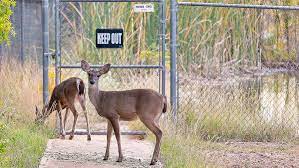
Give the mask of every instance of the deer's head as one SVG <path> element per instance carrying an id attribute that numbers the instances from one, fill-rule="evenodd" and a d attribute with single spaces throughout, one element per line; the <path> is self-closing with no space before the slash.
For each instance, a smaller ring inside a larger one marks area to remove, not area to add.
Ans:
<path id="1" fill-rule="evenodd" d="M 49 109 L 49 105 L 48 104 L 44 105 L 41 111 L 39 110 L 37 106 L 35 106 L 36 110 L 35 111 L 36 116 L 35 121 L 35 123 L 40 124 L 44 124 L 46 120 L 49 116 L 52 111 L 54 110 L 56 103 L 55 101 Z"/>
<path id="2" fill-rule="evenodd" d="M 35 117 L 35 123 L 40 124 L 44 124 L 45 122 L 45 118 L 46 120 L 45 114 L 47 110 L 47 105 L 45 105 L 42 109 L 42 111 L 39 110 L 37 106 L 35 106 L 36 110 L 35 108 L 36 119 Z"/>
<path id="3" fill-rule="evenodd" d="M 101 75 L 106 74 L 110 69 L 110 64 L 106 64 L 102 67 L 97 69 L 91 69 L 89 63 L 88 63 L 84 60 L 81 61 L 81 66 L 82 70 L 86 72 L 88 74 L 88 78 L 89 84 L 93 85 L 96 84 L 99 79 Z"/>

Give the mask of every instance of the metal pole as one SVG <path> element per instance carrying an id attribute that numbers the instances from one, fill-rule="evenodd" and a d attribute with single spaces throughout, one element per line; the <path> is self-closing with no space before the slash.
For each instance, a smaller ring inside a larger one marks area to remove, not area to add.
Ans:
<path id="1" fill-rule="evenodd" d="M 62 46 L 61 41 L 61 15 L 60 11 L 62 10 L 61 0 L 58 0 L 59 3 L 57 4 L 59 5 L 58 8 L 58 19 L 57 24 L 58 28 L 57 30 L 59 33 L 58 47 L 57 49 L 59 52 L 58 58 L 59 72 L 59 81 L 61 81 L 61 64 L 62 66 L 61 59 L 61 50 Z"/>
<path id="2" fill-rule="evenodd" d="M 111 65 L 110 68 L 121 69 L 127 68 L 130 69 L 136 69 L 140 68 L 147 69 L 163 69 L 163 67 L 159 65 Z M 70 69 L 74 69 L 79 68 L 80 70 L 81 66 L 82 65 L 62 65 L 58 67 L 61 67 L 59 68 Z M 104 65 L 90 65 L 91 68 L 99 68 L 103 66 Z"/>
<path id="3" fill-rule="evenodd" d="M 21 24 L 21 28 L 20 28 L 21 30 L 20 34 L 21 38 L 20 43 L 21 43 L 20 58 L 22 64 L 24 64 L 24 59 L 25 61 L 24 56 L 24 33 L 23 29 L 24 25 L 24 6 L 25 2 L 24 1 L 26 0 L 22 0 L 21 5 L 21 16 L 20 20 Z"/>
<path id="4" fill-rule="evenodd" d="M 160 0 L 61 0 L 61 2 L 141 2 L 139 3 L 146 2 L 160 2 Z"/>
<path id="5" fill-rule="evenodd" d="M 275 10 L 299 10 L 299 6 L 282 6 L 264 5 L 259 5 L 241 4 L 233 4 L 217 3 L 213 3 L 195 2 L 178 2 L 178 5 L 181 6 L 198 6 L 213 7 L 230 8 L 237 8 L 258 9 Z"/>
<path id="6" fill-rule="evenodd" d="M 48 0 L 42 0 L 42 21 L 43 39 L 43 103 L 46 104 L 48 100 L 48 70 L 49 52 L 49 39 L 48 16 Z"/>
<path id="7" fill-rule="evenodd" d="M 296 48 L 297 62 L 298 64 L 299 62 L 299 41 L 298 40 L 299 36 L 299 32 L 297 28 L 295 28 L 295 37 L 296 41 L 295 39 L 296 46 L 295 44 Z M 298 22 L 299 19 L 295 19 L 297 20 L 295 26 L 295 27 L 299 26 L 299 23 L 298 25 L 299 21 Z"/>
<path id="8" fill-rule="evenodd" d="M 166 6 L 165 0 L 161 0 L 161 7 L 162 5 L 161 11 L 162 9 L 161 14 L 162 12 L 161 21 L 162 30 L 161 32 L 162 40 L 161 38 L 162 42 L 161 40 L 162 46 L 162 67 L 163 65 L 162 74 L 162 94 L 165 95 L 166 95 L 166 66 L 165 68 L 166 60 L 165 55 L 166 45 L 165 41 L 166 35 L 166 11 L 165 4 Z"/>
<path id="9" fill-rule="evenodd" d="M 176 80 L 177 75 L 176 68 L 176 49 L 177 45 L 176 42 L 177 36 L 176 38 L 177 30 L 177 4 L 176 0 L 171 0 L 170 8 L 171 14 L 171 18 L 170 23 L 171 25 L 170 42 L 171 64 L 171 68 L 170 77 L 171 79 L 170 84 L 171 92 L 170 94 L 171 98 L 170 102 L 172 107 L 173 113 L 173 119 L 176 120 L 177 116 L 177 92 L 176 94 L 177 88 L 177 78 Z"/>
<path id="10" fill-rule="evenodd" d="M 60 82 L 60 50 L 60 7 L 60 2 L 59 0 L 55 0 L 55 85 L 57 86 Z"/>
<path id="11" fill-rule="evenodd" d="M 57 86 L 60 82 L 60 62 L 59 64 L 60 58 L 60 17 L 59 19 L 60 14 L 60 10 L 59 10 L 60 5 L 59 0 L 55 0 L 55 85 Z M 59 124 L 58 113 L 56 113 L 56 132 L 59 133 Z"/>

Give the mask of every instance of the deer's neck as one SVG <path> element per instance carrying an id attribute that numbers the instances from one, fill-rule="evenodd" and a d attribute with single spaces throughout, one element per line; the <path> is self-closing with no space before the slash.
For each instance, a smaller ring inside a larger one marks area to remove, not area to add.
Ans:
<path id="1" fill-rule="evenodd" d="M 96 83 L 92 85 L 89 82 L 88 92 L 89 98 L 91 102 L 96 108 L 96 109 L 100 108 L 98 106 L 98 103 L 96 102 L 100 101 L 101 97 L 101 91 L 100 91 L 98 86 L 98 82 L 96 82 Z"/>
<path id="2" fill-rule="evenodd" d="M 45 118 L 49 117 L 49 116 L 53 111 L 58 110 L 57 107 L 57 102 L 51 97 L 50 101 L 49 101 L 48 105 L 44 106 L 44 107 L 46 111 L 43 115 L 44 115 Z"/>

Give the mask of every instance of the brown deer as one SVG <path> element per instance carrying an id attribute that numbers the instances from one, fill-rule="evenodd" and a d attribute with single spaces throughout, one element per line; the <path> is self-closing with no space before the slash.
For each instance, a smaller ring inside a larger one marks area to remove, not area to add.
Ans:
<path id="1" fill-rule="evenodd" d="M 123 156 L 121 148 L 120 131 L 119 120 L 131 121 L 138 118 L 144 123 L 147 128 L 155 134 L 156 138 L 156 143 L 151 162 L 150 164 L 153 165 L 157 162 L 159 156 L 161 140 L 162 136 L 162 132 L 158 125 L 158 121 L 162 113 L 165 113 L 167 108 L 167 102 L 166 97 L 153 90 L 147 89 L 139 89 L 120 91 L 103 91 L 99 90 L 98 83 L 100 76 L 107 73 L 110 68 L 110 64 L 107 64 L 102 67 L 98 69 L 91 69 L 89 64 L 83 60 L 81 62 L 81 67 L 88 75 L 89 86 L 88 89 L 89 98 L 91 102 L 95 107 L 99 115 L 106 118 L 108 123 L 107 130 L 107 139 L 106 152 L 104 158 L 105 161 L 109 158 L 109 154 L 110 142 L 113 128 L 116 138 L 118 146 L 118 152 L 119 154 L 117 162 L 122 162 Z"/>
<path id="2" fill-rule="evenodd" d="M 36 117 L 35 122 L 38 123 L 44 123 L 46 119 L 52 112 L 56 110 L 58 113 L 58 115 L 60 123 L 60 134 L 64 140 L 66 134 L 65 132 L 65 128 L 69 110 L 72 112 L 74 117 L 72 131 L 69 138 L 70 140 L 73 139 L 74 135 L 75 127 L 77 121 L 78 115 L 78 113 L 76 109 L 74 104 L 76 100 L 78 100 L 84 112 L 85 117 L 87 124 L 87 130 L 88 134 L 87 136 L 87 140 L 91 140 L 91 137 L 89 127 L 89 123 L 86 109 L 85 86 L 83 80 L 79 78 L 72 77 L 64 81 L 55 87 L 52 93 L 49 103 L 44 106 L 41 113 L 36 106 Z M 64 126 L 62 126 L 62 120 L 61 111 L 64 109 L 66 109 L 64 120 Z"/>

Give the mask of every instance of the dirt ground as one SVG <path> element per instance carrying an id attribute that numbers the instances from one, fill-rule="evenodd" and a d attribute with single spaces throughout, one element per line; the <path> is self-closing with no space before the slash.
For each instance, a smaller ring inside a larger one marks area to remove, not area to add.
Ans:
<path id="1" fill-rule="evenodd" d="M 73 140 L 69 140 L 53 139 L 49 140 L 45 153 L 41 160 L 39 167 L 42 168 L 91 168 L 95 167 L 112 168 L 119 168 L 123 167 L 130 168 L 141 168 L 150 167 L 149 165 L 154 147 L 153 143 L 143 140 L 139 140 L 131 138 L 127 136 L 121 136 L 122 147 L 124 158 L 123 162 L 120 163 L 116 162 L 118 155 L 117 148 L 117 144 L 114 135 L 111 141 L 110 157 L 108 161 L 103 160 L 106 144 L 106 136 L 92 136 L 92 141 L 87 141 L 85 136 L 80 136 L 76 135 Z M 164 166 L 159 162 L 154 166 L 150 166 L 153 168 L 160 168 Z"/>
<path id="2" fill-rule="evenodd" d="M 110 154 L 110 158 L 107 162 L 102 160 L 104 155 L 106 142 L 106 136 L 92 136 L 92 141 L 87 141 L 85 136 L 77 136 L 72 140 L 53 139 L 49 140 L 46 151 L 40 163 L 40 168 L 84 168 L 93 168 L 97 167 L 110 168 L 119 168 L 123 167 L 130 168 L 143 168 L 147 167 L 156 168 L 160 168 L 164 166 L 160 161 L 154 166 L 149 166 L 150 161 L 154 147 L 154 144 L 145 140 L 140 140 L 127 136 L 122 136 L 122 146 L 125 159 L 122 163 L 115 162 L 118 156 L 117 149 L 116 139 L 112 137 Z M 231 167 L 236 168 L 243 167 L 278 168 L 282 167 L 299 168 L 299 145 L 295 145 L 280 143 L 243 142 L 227 142 L 225 143 L 220 143 L 216 145 L 206 146 L 202 149 L 198 149 L 198 153 L 203 157 L 207 165 L 214 165 L 211 167 Z"/>
<path id="3" fill-rule="evenodd" d="M 299 145 L 295 145 L 280 143 L 273 143 L 251 142 L 232 142 L 230 143 L 226 143 L 220 148 L 203 150 L 202 153 L 207 163 L 221 167 L 231 167 L 236 168 L 243 167 L 277 168 L 285 167 L 292 168 L 299 168 Z"/>
<path id="4" fill-rule="evenodd" d="M 116 162 L 118 154 L 116 141 L 113 135 L 111 142 L 110 157 L 108 161 L 103 161 L 106 144 L 106 136 L 97 136 L 93 135 L 91 141 L 87 141 L 85 136 L 80 136 L 76 135 L 73 140 L 68 140 L 66 136 L 66 140 L 56 139 L 49 140 L 45 153 L 41 160 L 39 167 L 42 168 L 84 168 L 92 168 L 96 167 L 111 168 L 119 168 L 123 167 L 130 168 L 146 168 L 144 167 L 159 168 L 164 167 L 162 163 L 158 162 L 156 166 L 149 166 L 154 148 L 154 144 L 146 140 L 141 140 L 128 136 L 121 135 L 121 139 L 124 158 L 122 163 Z M 212 165 L 212 167 L 230 167 L 237 168 L 241 167 L 268 168 L 278 168 L 282 167 L 299 168 L 299 140 L 296 144 L 278 143 L 248 142 L 236 142 L 214 143 L 210 145 L 204 145 L 198 149 L 193 150 L 192 154 L 197 154 L 201 156 L 207 165 Z M 101 130 L 106 128 L 106 123 L 95 120 L 92 130 Z M 77 124 L 79 128 L 84 128 L 86 124 L 84 119 L 80 118 Z M 122 122 L 121 130 L 124 131 L 129 130 L 127 123 Z M 70 117 L 69 125 L 72 123 Z M 163 161 L 163 156 L 161 160 Z"/>

